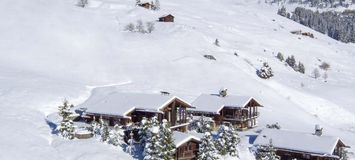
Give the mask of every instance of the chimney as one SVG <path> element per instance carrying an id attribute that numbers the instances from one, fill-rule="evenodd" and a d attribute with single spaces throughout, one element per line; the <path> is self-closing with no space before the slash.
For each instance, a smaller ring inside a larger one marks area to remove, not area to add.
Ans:
<path id="1" fill-rule="evenodd" d="M 321 136 L 322 134 L 323 127 L 322 129 L 321 126 L 318 124 L 316 124 L 315 127 L 315 133 L 314 134 L 318 136 Z"/>
<path id="2" fill-rule="evenodd" d="M 220 88 L 219 94 L 222 98 L 223 97 L 227 96 L 227 88 L 222 88 L 221 90 Z"/>

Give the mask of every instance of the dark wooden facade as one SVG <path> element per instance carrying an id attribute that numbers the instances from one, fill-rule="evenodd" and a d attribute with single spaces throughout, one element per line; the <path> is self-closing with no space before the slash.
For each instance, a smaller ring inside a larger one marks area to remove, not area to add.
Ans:
<path id="1" fill-rule="evenodd" d="M 155 7 L 153 4 L 146 2 L 148 3 L 143 3 L 137 5 L 139 6 L 147 9 L 151 9 Z"/>
<path id="2" fill-rule="evenodd" d="M 197 160 L 197 155 L 199 148 L 199 142 L 193 139 L 191 139 L 191 140 L 181 145 L 176 149 L 175 158 L 177 160 Z"/>
<path id="3" fill-rule="evenodd" d="M 298 151 L 285 149 L 279 148 L 274 148 L 277 149 L 276 154 L 281 157 L 281 160 L 292 160 L 296 158 L 296 159 L 307 160 L 339 160 L 340 158 L 340 154 L 339 154 L 341 149 L 345 149 L 343 148 L 346 147 L 344 143 L 339 140 L 333 152 L 333 155 L 326 155 L 314 153 Z"/>
<path id="4" fill-rule="evenodd" d="M 229 123 L 241 130 L 246 130 L 244 129 L 252 128 L 257 126 L 257 118 L 258 118 L 260 114 L 258 110 L 258 107 L 262 107 L 261 106 L 256 100 L 252 99 L 243 107 L 230 107 L 226 106 L 221 109 L 218 113 L 218 114 L 210 112 L 197 111 L 191 110 L 189 112 L 196 116 L 201 116 L 210 117 L 213 119 L 214 123 L 214 129 L 217 129 L 221 124 L 225 123 Z"/>
<path id="5" fill-rule="evenodd" d="M 151 118 L 157 116 L 159 121 L 162 121 L 164 119 L 168 120 L 168 121 L 172 127 L 172 131 L 173 130 L 184 132 L 187 130 L 188 121 L 187 118 L 188 115 L 186 109 L 192 106 L 190 106 L 190 105 L 181 100 L 177 98 L 174 98 L 174 99 L 158 110 L 158 105 L 156 110 L 136 109 L 132 111 L 126 116 L 125 117 L 121 116 L 105 114 L 91 113 L 86 113 L 85 118 L 85 122 L 90 122 L 95 119 L 97 122 L 101 116 L 103 120 L 107 122 L 109 126 L 113 126 L 117 124 L 122 125 L 126 125 L 129 123 L 139 123 L 144 118 L 142 117 Z"/>
<path id="6" fill-rule="evenodd" d="M 228 122 L 230 123 L 239 129 L 243 130 L 248 128 L 252 128 L 257 126 L 257 119 L 259 116 L 258 107 L 262 106 L 252 98 L 245 107 L 229 107 L 227 106 L 222 109 L 219 113 L 219 114 L 214 117 L 215 122 L 217 126 L 224 122 Z"/>
<path id="7" fill-rule="evenodd" d="M 174 22 L 174 16 L 173 16 L 170 14 L 159 18 L 159 22 Z"/>

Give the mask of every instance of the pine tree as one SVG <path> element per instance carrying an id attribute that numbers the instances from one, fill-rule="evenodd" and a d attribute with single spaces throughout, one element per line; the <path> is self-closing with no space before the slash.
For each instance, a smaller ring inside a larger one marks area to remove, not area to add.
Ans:
<path id="1" fill-rule="evenodd" d="M 303 64 L 304 63 L 299 62 L 298 67 L 298 71 L 303 74 L 305 73 L 305 68 Z"/>
<path id="2" fill-rule="evenodd" d="M 222 124 L 219 128 L 218 131 L 218 137 L 216 141 L 216 147 L 221 155 L 225 155 L 228 154 L 235 157 L 236 156 L 238 156 L 238 152 L 237 145 L 239 144 L 240 140 L 238 133 L 236 131 L 233 126 L 229 125 Z"/>
<path id="3" fill-rule="evenodd" d="M 267 79 L 273 76 L 273 72 L 271 68 L 267 62 L 264 62 L 263 64 L 263 68 L 262 66 L 257 72 L 257 75 L 261 78 Z"/>
<path id="4" fill-rule="evenodd" d="M 134 135 L 132 131 L 130 133 L 130 137 L 128 141 L 127 152 L 131 155 L 133 155 L 135 151 L 135 148 L 133 135 Z"/>
<path id="5" fill-rule="evenodd" d="M 292 57 L 287 57 L 286 62 L 290 67 L 294 68 L 296 64 L 296 61 L 293 55 L 290 56 Z"/>
<path id="6" fill-rule="evenodd" d="M 256 160 L 278 160 L 281 158 L 277 155 L 276 154 L 276 149 L 273 147 L 272 140 L 271 138 L 268 145 L 264 145 L 258 146 L 256 154 Z"/>
<path id="7" fill-rule="evenodd" d="M 73 106 L 74 105 L 68 104 L 70 103 L 66 100 L 64 100 L 63 105 L 58 107 L 59 111 L 59 114 L 62 118 L 62 120 L 59 127 L 59 130 L 62 136 L 67 139 L 74 139 L 74 127 L 73 122 L 71 117 L 72 113 L 70 110 Z"/>
<path id="8" fill-rule="evenodd" d="M 217 38 L 214 43 L 216 46 L 220 46 L 219 41 Z"/>
<path id="9" fill-rule="evenodd" d="M 205 134 L 201 139 L 201 143 L 199 147 L 198 156 L 198 160 L 215 160 L 219 159 L 218 155 L 218 151 L 217 151 L 213 142 L 214 142 L 213 140 L 210 132 L 205 132 Z"/>
<path id="10" fill-rule="evenodd" d="M 103 123 L 102 127 L 101 128 L 101 141 L 104 142 L 108 142 L 109 140 L 109 133 L 110 135 L 109 129 L 106 123 Z"/>
<path id="11" fill-rule="evenodd" d="M 159 0 L 155 0 L 154 10 L 160 10 L 160 4 Z"/>
<path id="12" fill-rule="evenodd" d="M 110 143 L 114 145 L 114 146 L 118 146 L 123 144 L 124 134 L 124 130 L 123 130 L 121 125 L 120 127 L 117 123 L 114 127 L 114 129 L 110 131 Z"/>
<path id="13" fill-rule="evenodd" d="M 156 117 L 153 117 L 152 120 L 152 127 L 147 130 L 146 141 L 145 143 L 143 155 L 144 155 L 144 160 L 162 160 L 162 145 L 160 141 L 159 127 L 159 123 Z"/>
<path id="14" fill-rule="evenodd" d="M 204 119 L 206 118 L 203 116 L 202 115 L 196 123 L 196 127 L 197 127 L 196 131 L 199 133 L 211 132 L 209 131 L 213 130 L 211 128 L 210 122 Z"/>
<path id="15" fill-rule="evenodd" d="M 160 126 L 160 137 L 161 141 L 160 143 L 164 145 L 162 149 L 162 158 L 165 160 L 170 160 L 174 159 L 175 149 L 176 148 L 174 142 L 173 138 L 173 134 L 170 128 L 168 121 L 165 118 Z"/>
<path id="16" fill-rule="evenodd" d="M 149 130 L 151 128 L 152 124 L 152 122 L 148 119 L 145 117 L 144 116 L 140 124 L 139 137 L 140 135 L 140 142 L 141 146 L 145 146 L 145 144 L 148 138 Z"/>
<path id="17" fill-rule="evenodd" d="M 95 120 L 95 116 L 93 120 L 91 123 L 92 132 L 95 136 L 100 134 L 101 130 L 101 125 Z"/>

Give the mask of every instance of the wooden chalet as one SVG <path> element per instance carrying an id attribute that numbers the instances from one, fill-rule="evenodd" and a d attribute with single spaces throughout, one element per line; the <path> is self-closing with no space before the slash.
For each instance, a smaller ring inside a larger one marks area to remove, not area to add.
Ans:
<path id="1" fill-rule="evenodd" d="M 258 107 L 262 107 L 262 105 L 252 97 L 244 96 L 227 95 L 223 96 L 224 95 L 206 94 L 202 94 L 191 104 L 195 108 L 187 111 L 196 116 L 200 116 L 211 117 L 215 123 L 213 128 L 217 128 L 221 124 L 226 122 L 231 124 L 241 130 L 252 128 L 257 126 L 257 119 L 259 116 Z"/>
<path id="2" fill-rule="evenodd" d="M 83 111 L 82 117 L 88 122 L 94 120 L 98 120 L 101 116 L 110 126 L 114 126 L 115 124 L 126 125 L 130 123 L 140 123 L 143 117 L 150 118 L 154 116 L 158 117 L 159 120 L 167 119 L 170 123 L 171 129 L 181 131 L 186 131 L 188 123 L 187 118 L 187 113 L 186 109 L 192 107 L 189 103 L 178 97 L 164 94 L 155 94 L 133 93 L 109 92 L 96 91 L 94 90 L 91 97 L 85 102 L 79 106 L 78 105 L 79 110 Z"/>
<path id="3" fill-rule="evenodd" d="M 139 3 L 138 6 L 148 9 L 152 9 L 155 8 L 155 5 L 151 3 L 147 2 L 143 3 Z"/>
<path id="4" fill-rule="evenodd" d="M 341 140 L 337 137 L 318 135 L 310 133 L 305 133 L 285 130 L 269 129 L 264 129 L 258 136 L 254 141 L 254 145 L 268 145 L 271 139 L 273 145 L 276 150 L 276 154 L 281 157 L 281 160 L 290 160 L 294 159 L 311 160 L 338 160 L 341 158 L 340 155 L 341 150 L 347 147 Z"/>
<path id="5" fill-rule="evenodd" d="M 165 15 L 161 17 L 159 17 L 158 21 L 161 22 L 174 22 L 174 16 L 170 14 L 166 15 Z"/>
<path id="6" fill-rule="evenodd" d="M 175 132 L 177 131 L 173 132 L 173 137 L 176 148 L 175 159 L 178 160 L 196 160 L 197 158 L 199 147 L 200 142 L 200 138 L 197 136 L 192 135 L 180 132 Z"/>

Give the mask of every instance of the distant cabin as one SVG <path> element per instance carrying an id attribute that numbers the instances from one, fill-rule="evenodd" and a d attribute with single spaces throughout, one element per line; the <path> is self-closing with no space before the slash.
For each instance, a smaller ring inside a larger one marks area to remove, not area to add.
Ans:
<path id="1" fill-rule="evenodd" d="M 270 140 L 271 139 L 277 155 L 286 160 L 291 159 L 314 160 L 340 160 L 340 151 L 346 147 L 348 147 L 337 137 L 329 136 L 317 135 L 310 133 L 305 133 L 293 131 L 286 130 L 268 129 L 264 129 L 258 136 L 255 140 L 254 143 L 255 146 L 262 145 L 268 145 Z"/>
<path id="2" fill-rule="evenodd" d="M 118 92 L 112 92 L 106 91 L 94 90 L 91 97 L 86 101 L 82 104 L 78 106 L 79 110 L 85 108 L 85 110 L 82 115 L 82 116 L 87 122 L 91 122 L 93 120 L 99 120 L 101 116 L 103 120 L 107 122 L 111 127 L 117 124 L 122 125 L 126 125 L 130 123 L 140 123 L 144 117 L 151 118 L 156 116 L 160 122 L 164 119 L 168 120 L 170 123 L 172 131 L 173 130 L 185 132 L 187 129 L 188 121 L 187 108 L 192 107 L 189 103 L 179 97 L 163 94 L 132 93 Z"/>
<path id="3" fill-rule="evenodd" d="M 228 95 L 224 96 L 212 94 L 201 94 L 196 100 L 192 102 L 192 108 L 188 110 L 192 115 L 197 116 L 201 116 L 208 117 L 212 118 L 215 123 L 213 128 L 216 129 L 220 125 L 227 122 L 231 124 L 240 130 L 244 130 L 250 128 L 257 127 L 257 119 L 259 116 L 258 108 L 263 106 L 259 102 L 252 97 L 246 96 L 242 96 Z"/>
<path id="4" fill-rule="evenodd" d="M 144 2 L 146 3 L 141 3 L 137 5 L 139 6 L 147 9 L 151 9 L 155 8 L 155 5 L 148 2 Z"/>
<path id="5" fill-rule="evenodd" d="M 193 160 L 197 159 L 199 147 L 200 142 L 201 144 L 200 138 L 203 136 L 197 136 L 185 133 L 175 131 L 173 134 L 174 143 L 176 147 L 175 158 L 177 160 Z"/>
<path id="6" fill-rule="evenodd" d="M 160 17 L 158 21 L 161 22 L 174 22 L 174 16 L 170 14 L 169 15 L 165 15 L 161 17 Z"/>

